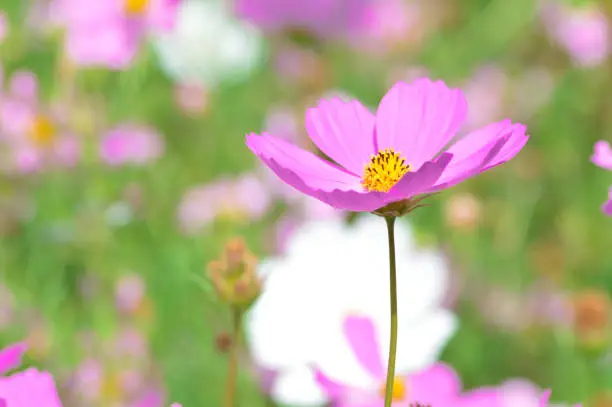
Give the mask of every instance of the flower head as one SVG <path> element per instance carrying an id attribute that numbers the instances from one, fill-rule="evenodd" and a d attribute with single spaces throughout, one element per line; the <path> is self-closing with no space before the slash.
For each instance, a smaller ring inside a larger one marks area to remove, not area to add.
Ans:
<path id="1" fill-rule="evenodd" d="M 609 38 L 609 22 L 602 10 L 595 5 L 576 7 L 553 0 L 544 3 L 542 11 L 542 18 L 548 32 L 552 39 L 561 45 L 577 64 L 581 66 L 595 66 L 601 63 L 609 56 L 611 49 Z"/>
<path id="2" fill-rule="evenodd" d="M 15 170 L 26 173 L 37 172 L 46 167 L 70 167 L 76 164 L 80 156 L 79 140 L 67 130 L 62 116 L 57 110 L 45 105 L 39 101 L 37 76 L 33 73 L 28 71 L 18 71 L 13 74 L 8 82 L 6 90 L 0 100 L 0 142 L 6 145 L 6 171 L 11 171 Z"/>
<path id="3" fill-rule="evenodd" d="M 110 130 L 103 136 L 100 146 L 100 155 L 104 162 L 112 166 L 127 165 L 143 165 L 158 158 L 163 154 L 164 148 L 164 142 L 160 135 L 153 129 L 142 126 L 130 125 L 120 125 Z"/>
<path id="4" fill-rule="evenodd" d="M 334 162 L 327 161 L 266 133 L 246 135 L 246 144 L 279 178 L 301 192 L 316 198 L 338 209 L 357 211 L 383 211 L 385 206 L 408 201 L 419 195 L 434 193 L 454 185 L 511 159 L 522 149 L 528 139 L 525 126 L 506 120 L 491 124 L 467 134 L 440 154 L 441 150 L 453 139 L 466 118 L 467 104 L 461 91 L 448 88 L 443 82 L 420 79 L 410 84 L 398 82 L 381 100 L 375 116 L 356 100 L 345 102 L 339 99 L 322 100 L 317 107 L 309 109 L 306 114 L 306 129 L 314 144 Z"/>
<path id="5" fill-rule="evenodd" d="M 247 249 L 244 242 L 240 239 L 235 239 L 227 243 L 223 254 L 220 259 L 209 263 L 208 268 L 208 273 L 211 281 L 220 299 L 235 307 L 242 309 L 248 308 L 257 298 L 261 291 L 261 280 L 256 274 L 256 259 Z"/>
<path id="6" fill-rule="evenodd" d="M 389 318 L 388 313 L 389 281 L 380 277 L 380 270 L 388 265 L 386 241 L 371 238 L 385 233 L 384 223 L 373 217 L 365 217 L 350 225 L 345 224 L 340 218 L 304 223 L 288 238 L 284 256 L 263 260 L 258 271 L 264 280 L 262 294 L 247 315 L 247 330 L 250 348 L 258 369 L 267 373 L 266 387 L 274 398 L 284 404 L 315 405 L 329 399 L 315 380 L 313 366 L 332 379 L 358 387 L 364 385 L 380 386 L 380 378 L 372 378 L 368 373 L 369 361 L 359 364 L 349 342 L 360 338 L 345 334 L 345 326 L 363 317 L 369 318 L 377 333 L 377 354 L 383 355 L 388 352 Z M 438 251 L 417 248 L 408 224 L 397 223 L 397 242 L 398 291 L 402 293 L 398 301 L 400 347 L 398 351 L 397 368 L 399 373 L 408 373 L 428 366 L 435 361 L 443 346 L 456 328 L 456 318 L 440 306 L 446 290 L 448 269 L 444 258 Z"/>
<path id="7" fill-rule="evenodd" d="M 180 0 L 110 0 L 106 1 L 90 0 L 54 0 L 51 4 L 51 19 L 59 25 L 65 28 L 65 50 L 71 61 L 80 66 L 101 66 L 113 69 L 124 69 L 130 66 L 137 55 L 144 38 L 153 33 L 166 31 L 173 27 L 176 10 Z"/>

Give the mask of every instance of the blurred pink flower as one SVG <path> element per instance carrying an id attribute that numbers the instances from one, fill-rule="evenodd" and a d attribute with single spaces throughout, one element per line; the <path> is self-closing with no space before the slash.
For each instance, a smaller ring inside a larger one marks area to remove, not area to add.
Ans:
<path id="1" fill-rule="evenodd" d="M 593 155 L 591 157 L 591 161 L 598 166 L 605 169 L 612 171 L 612 149 L 607 141 L 601 140 L 595 143 Z M 601 209 L 607 216 L 612 216 L 612 187 L 610 187 L 608 194 L 608 201 L 604 203 Z"/>
<path id="2" fill-rule="evenodd" d="M 177 214 L 179 225 L 183 232 L 189 234 L 197 233 L 210 224 L 217 218 L 226 218 L 234 220 L 244 220 L 249 221 L 256 220 L 263 216 L 269 208 L 271 203 L 270 195 L 263 181 L 255 174 L 248 173 L 235 178 L 221 178 L 209 184 L 195 187 L 188 190 L 184 195 L 179 205 Z"/>
<path id="3" fill-rule="evenodd" d="M 591 161 L 596 165 L 602 168 L 612 171 L 612 149 L 609 142 L 601 140 L 594 144 L 594 152 L 591 156 Z"/>
<path id="4" fill-rule="evenodd" d="M 181 0 L 53 0 L 50 9 L 50 17 L 52 22 L 65 28 L 65 47 L 68 57 L 79 66 L 102 66 L 112 69 L 126 69 L 132 64 L 144 39 L 150 34 L 166 31 L 172 29 L 178 5 Z"/>
<path id="5" fill-rule="evenodd" d="M 162 156 L 165 147 L 163 139 L 155 129 L 144 126 L 127 124 L 123 124 L 108 131 L 103 137 L 100 144 L 100 155 L 103 161 L 112 166 L 129 165 L 143 165 L 149 162 L 153 161 Z"/>
<path id="6" fill-rule="evenodd" d="M 422 34 L 422 30 L 419 24 L 422 18 L 421 14 L 420 5 L 416 2 L 409 2 L 405 0 L 388 0 L 375 2 L 372 6 L 368 21 L 360 35 L 354 37 L 353 45 L 360 49 L 365 49 L 376 53 L 389 51 L 398 45 L 418 41 Z"/>
<path id="7" fill-rule="evenodd" d="M 72 382 L 72 390 L 76 393 L 78 398 L 89 404 L 99 399 L 104 380 L 102 364 L 96 359 L 88 358 L 83 361 L 80 364 L 73 373 Z"/>
<path id="8" fill-rule="evenodd" d="M 8 34 L 9 26 L 8 20 L 4 12 L 0 11 L 0 44 L 2 43 Z"/>
<path id="9" fill-rule="evenodd" d="M 467 118 L 465 125 L 465 129 L 470 130 L 484 125 L 489 122 L 499 120 L 504 116 L 504 99 L 509 86 L 509 80 L 506 74 L 500 67 L 493 65 L 487 65 L 476 70 L 473 75 L 463 87 L 469 107 Z"/>
<path id="10" fill-rule="evenodd" d="M 141 276 L 135 273 L 131 273 L 121 276 L 118 280 L 115 287 L 115 301 L 119 310 L 124 313 L 134 313 L 141 305 L 145 295 L 145 287 L 144 282 Z"/>
<path id="11" fill-rule="evenodd" d="M 6 87 L 6 91 L 0 96 L 0 143 L 4 143 L 7 147 L 8 155 L 4 170 L 9 171 L 15 170 L 26 173 L 39 171 L 46 167 L 73 167 L 80 158 L 80 144 L 78 139 L 65 128 L 63 118 L 58 110 L 43 106 L 38 97 L 38 82 L 34 73 L 27 71 L 17 71 L 11 77 Z"/>
<path id="12" fill-rule="evenodd" d="M 337 38 L 348 38 L 365 27 L 371 16 L 373 0 L 347 0 L 343 1 L 331 0 L 298 0 L 294 1 L 280 0 L 236 0 L 235 5 L 237 15 L 268 31 L 281 31 L 304 30 L 313 35 L 324 38 L 332 37 Z"/>
<path id="13" fill-rule="evenodd" d="M 595 5 L 591 5 L 583 7 L 573 7 L 557 0 L 548 0 L 542 8 L 541 16 L 550 37 L 562 46 L 577 64 L 583 66 L 596 66 L 610 55 L 610 37 L 609 23 L 604 13 Z"/>

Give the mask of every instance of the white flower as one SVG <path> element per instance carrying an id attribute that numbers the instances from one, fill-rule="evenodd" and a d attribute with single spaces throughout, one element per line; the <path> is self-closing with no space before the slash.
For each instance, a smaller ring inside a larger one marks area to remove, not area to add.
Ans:
<path id="1" fill-rule="evenodd" d="M 284 257 L 267 260 L 261 264 L 260 271 L 265 280 L 264 291 L 247 316 L 247 330 L 250 349 L 255 362 L 262 369 L 275 371 L 278 375 L 270 394 L 280 403 L 307 406 L 321 405 L 326 401 L 322 391 L 314 380 L 310 366 L 315 366 L 330 378 L 355 387 L 370 386 L 370 377 L 352 353 L 343 332 L 343 324 L 347 316 L 360 315 L 369 317 L 377 328 L 381 355 L 388 354 L 390 321 L 389 300 L 388 249 L 385 221 L 380 218 L 370 216 L 360 219 L 353 225 L 347 225 L 340 220 L 327 220 L 305 224 L 290 237 Z M 456 328 L 457 323 L 454 315 L 440 306 L 448 281 L 448 269 L 444 258 L 438 251 L 416 248 L 410 227 L 402 221 L 397 221 L 396 229 L 399 323 L 397 365 L 397 374 L 405 374 L 428 366 L 437 360 L 439 353 Z"/>
<path id="2" fill-rule="evenodd" d="M 253 27 L 232 18 L 226 4 L 220 0 L 184 0 L 179 7 L 176 25 L 173 31 L 159 35 L 152 43 L 159 57 L 162 69 L 171 77 L 180 83 L 197 83 L 209 88 L 223 81 L 235 81 L 243 79 L 261 62 L 263 55 L 262 35 Z"/>

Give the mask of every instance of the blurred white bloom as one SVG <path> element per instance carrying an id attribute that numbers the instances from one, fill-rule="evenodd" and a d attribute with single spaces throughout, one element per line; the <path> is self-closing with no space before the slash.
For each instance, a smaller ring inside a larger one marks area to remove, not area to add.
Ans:
<path id="1" fill-rule="evenodd" d="M 263 43 L 261 35 L 255 28 L 232 17 L 224 2 L 220 1 L 186 0 L 181 3 L 175 27 L 173 31 L 159 35 L 153 42 L 163 70 L 176 81 L 183 83 L 197 83 L 209 88 L 223 81 L 235 81 L 243 79 L 263 60 Z"/>
<path id="2" fill-rule="evenodd" d="M 285 256 L 264 261 L 260 267 L 260 273 L 265 278 L 264 291 L 246 318 L 249 343 L 253 358 L 259 370 L 276 372 L 276 379 L 270 388 L 271 396 L 281 403 L 306 406 L 323 404 L 326 400 L 314 378 L 310 366 L 315 366 L 328 377 L 357 386 L 369 378 L 351 351 L 343 331 L 344 320 L 351 316 L 366 316 L 372 320 L 379 334 L 381 355 L 388 353 L 389 339 L 389 297 L 388 252 L 385 222 L 380 218 L 369 216 L 358 220 L 351 226 L 339 220 L 327 220 L 303 224 L 291 237 L 287 244 Z M 457 323 L 454 315 L 440 306 L 447 287 L 448 267 L 441 253 L 434 250 L 417 248 L 409 226 L 400 220 L 396 227 L 398 282 L 399 338 L 397 361 L 397 374 L 405 374 L 432 364 L 456 328 Z"/>

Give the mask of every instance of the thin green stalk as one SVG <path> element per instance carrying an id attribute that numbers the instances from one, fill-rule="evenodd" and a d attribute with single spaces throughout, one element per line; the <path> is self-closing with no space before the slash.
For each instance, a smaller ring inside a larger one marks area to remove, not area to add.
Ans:
<path id="1" fill-rule="evenodd" d="M 226 407 L 235 407 L 235 399 L 237 375 L 238 369 L 238 352 L 241 333 L 242 313 L 240 310 L 233 310 L 232 314 L 233 322 L 233 328 L 231 337 L 231 341 L 229 353 L 228 369 L 226 383 L 225 394 L 223 406 Z"/>
<path id="2" fill-rule="evenodd" d="M 386 380 L 385 403 L 385 407 L 389 407 L 392 405 L 395 370 L 397 347 L 397 312 L 396 265 L 395 244 L 394 231 L 395 217 L 385 217 L 387 225 L 389 248 L 390 282 L 390 294 L 391 328 L 389 352 L 387 375 Z"/>

